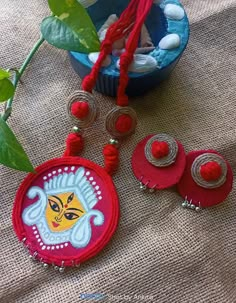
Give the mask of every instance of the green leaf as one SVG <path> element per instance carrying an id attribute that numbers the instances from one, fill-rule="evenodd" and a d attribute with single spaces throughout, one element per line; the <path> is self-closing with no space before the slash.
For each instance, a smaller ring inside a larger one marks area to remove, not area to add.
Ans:
<path id="1" fill-rule="evenodd" d="M 84 7 L 76 0 L 48 0 L 49 5 L 51 10 L 55 16 L 51 16 L 46 18 L 42 21 L 41 27 L 41 31 L 44 38 L 47 42 L 58 48 L 61 48 L 67 50 L 81 52 L 86 53 L 95 52 L 99 51 L 100 47 L 100 42 L 97 33 L 96 29 L 92 21 Z"/>
<path id="2" fill-rule="evenodd" d="M 15 89 L 12 83 L 9 79 L 5 78 L 5 79 L 0 80 L 0 102 L 3 102 L 7 100 L 13 96 L 15 91 Z"/>
<path id="3" fill-rule="evenodd" d="M 0 69 L 0 80 L 7 78 L 11 77 L 10 76 L 10 73 L 2 69 Z"/>
<path id="4" fill-rule="evenodd" d="M 4 120 L 0 118 L 0 163 L 6 166 L 17 170 L 29 172 L 34 172 L 34 169 L 21 145 L 16 138 L 14 134 Z"/>

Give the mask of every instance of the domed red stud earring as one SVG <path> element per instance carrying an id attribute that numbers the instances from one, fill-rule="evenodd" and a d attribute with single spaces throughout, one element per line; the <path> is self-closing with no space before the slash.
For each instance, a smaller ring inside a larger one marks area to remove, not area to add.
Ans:
<path id="1" fill-rule="evenodd" d="M 185 168 L 186 161 L 186 157 L 184 149 L 181 143 L 177 141 L 172 137 L 168 135 L 164 134 L 159 134 L 155 135 L 150 135 L 141 141 L 136 147 L 133 154 L 132 159 L 132 167 L 135 177 L 139 180 L 140 184 L 140 189 L 143 191 L 148 191 L 153 194 L 156 190 L 166 189 L 173 186 L 177 184 L 181 178 Z"/>
<path id="2" fill-rule="evenodd" d="M 233 173 L 230 164 L 219 154 L 213 150 L 206 151 L 196 151 L 190 152 L 187 156 L 187 161 L 184 173 L 178 185 L 178 190 L 181 196 L 184 198 L 183 207 L 199 211 L 203 208 L 214 206 L 224 201 L 231 192 L 233 183 Z"/>

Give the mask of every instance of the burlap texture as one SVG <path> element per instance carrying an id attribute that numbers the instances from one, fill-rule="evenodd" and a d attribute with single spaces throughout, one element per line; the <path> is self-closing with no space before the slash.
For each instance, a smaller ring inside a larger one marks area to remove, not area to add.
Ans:
<path id="1" fill-rule="evenodd" d="M 180 208 L 181 199 L 175 190 L 164 191 L 154 195 L 140 193 L 137 182 L 133 176 L 131 169 L 131 154 L 137 142 L 150 133 L 165 132 L 175 136 L 185 145 L 186 151 L 211 148 L 216 149 L 226 157 L 235 169 L 236 134 L 235 130 L 236 112 L 235 101 L 236 75 L 235 44 L 236 0 L 205 0 L 193 1 L 183 1 L 190 18 L 191 26 L 191 37 L 189 45 L 183 57 L 170 79 L 143 97 L 133 100 L 132 105 L 137 110 L 139 121 L 137 133 L 123 144 L 121 152 L 121 167 L 114 179 L 120 197 L 121 217 L 119 228 L 109 245 L 95 258 L 85 264 L 78 270 L 69 270 L 63 275 L 50 271 L 45 271 L 30 261 L 14 234 L 11 221 L 11 214 L 14 195 L 25 174 L 0 166 L 0 302 L 59 302 L 70 303 L 85 302 L 80 295 L 96 293 L 104 295 L 107 302 L 206 303 L 236 303 L 236 221 L 235 190 L 224 204 L 197 214 Z M 65 100 L 68 95 L 80 87 L 80 80 L 71 68 L 67 55 L 64 51 L 58 50 L 45 43 L 41 48 L 28 69 L 18 90 L 14 104 L 14 112 L 9 122 L 22 143 L 35 166 L 49 159 L 60 156 L 64 149 L 64 140 L 72 125 L 66 114 Z M 48 13 L 47 0 L 1 0 L 0 16 L 1 24 L 0 65 L 5 68 L 19 66 L 39 36 L 39 23 Z M 105 114 L 113 107 L 114 100 L 96 93 L 101 112 L 100 118 L 93 127 L 87 131 L 87 144 L 84 156 L 102 165 L 102 146 L 109 138 L 104 129 Z"/>

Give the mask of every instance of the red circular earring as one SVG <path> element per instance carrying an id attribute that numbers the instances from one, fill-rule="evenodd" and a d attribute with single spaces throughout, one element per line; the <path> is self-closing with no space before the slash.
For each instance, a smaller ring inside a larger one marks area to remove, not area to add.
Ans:
<path id="1" fill-rule="evenodd" d="M 140 184 L 140 189 L 144 191 L 148 190 L 151 194 L 157 190 L 166 189 L 171 187 L 177 184 L 181 178 L 185 168 L 186 161 L 186 157 L 184 149 L 181 143 L 177 141 L 172 137 L 168 135 L 164 134 L 158 134 L 156 135 L 150 135 L 141 141 L 136 147 L 133 154 L 132 159 L 132 167 L 135 177 L 139 180 Z"/>
<path id="2" fill-rule="evenodd" d="M 198 211 L 202 208 L 210 207 L 218 204 L 224 201 L 232 190 L 233 180 L 233 173 L 230 165 L 220 154 L 213 150 L 203 150 L 197 151 L 190 152 L 187 156 L 187 161 L 184 173 L 178 185 L 178 190 L 180 194 L 184 199 L 182 206 L 185 208 L 189 208 Z"/>

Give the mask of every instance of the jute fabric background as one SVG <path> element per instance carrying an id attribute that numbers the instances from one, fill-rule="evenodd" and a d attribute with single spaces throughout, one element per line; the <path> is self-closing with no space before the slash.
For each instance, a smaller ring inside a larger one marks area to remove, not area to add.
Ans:
<path id="1" fill-rule="evenodd" d="M 217 150 L 229 160 L 235 172 L 236 164 L 236 107 L 235 103 L 236 77 L 236 0 L 201 0 L 195 1 L 183 0 L 191 25 L 191 37 L 189 45 L 185 53 L 170 79 L 143 97 L 133 99 L 132 105 L 138 113 L 139 123 L 136 134 L 124 143 L 121 150 L 121 167 L 114 179 L 120 197 L 121 217 L 119 228 L 109 245 L 95 258 L 85 264 L 78 270 L 69 270 L 63 275 L 50 271 L 45 271 L 39 266 L 32 264 L 13 232 L 11 220 L 11 212 L 15 193 L 25 174 L 2 167 L 0 170 L 0 302 L 6 303 L 21 302 L 58 302 L 71 303 L 84 302 L 80 294 L 102 294 L 107 302 L 204 303 L 236 303 L 236 223 L 235 190 L 224 204 L 198 214 L 183 210 L 180 205 L 182 200 L 174 189 L 153 195 L 141 193 L 131 170 L 131 154 L 137 142 L 150 133 L 165 132 L 179 139 L 185 146 L 187 152 L 196 149 L 212 148 Z M 71 67 L 66 52 L 54 48 L 45 43 L 40 49 L 24 76 L 15 98 L 13 114 L 9 122 L 17 136 L 25 148 L 32 162 L 36 166 L 49 159 L 62 155 L 64 148 L 64 141 L 72 125 L 66 114 L 66 97 L 80 86 L 80 80 Z M 1 25 L 0 64 L 3 68 L 20 66 L 32 46 L 39 36 L 39 24 L 42 18 L 49 14 L 46 0 L 1 0 L 0 15 Z M 102 165 L 102 148 L 109 138 L 104 129 L 105 114 L 114 106 L 114 99 L 95 93 L 101 110 L 100 119 L 86 133 L 86 150 L 82 155 Z"/>

